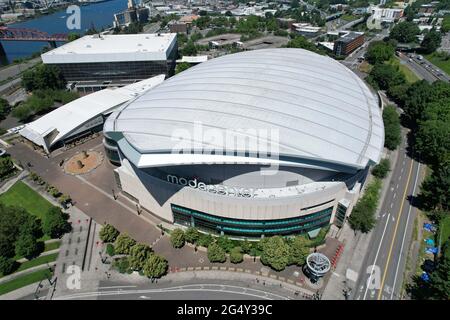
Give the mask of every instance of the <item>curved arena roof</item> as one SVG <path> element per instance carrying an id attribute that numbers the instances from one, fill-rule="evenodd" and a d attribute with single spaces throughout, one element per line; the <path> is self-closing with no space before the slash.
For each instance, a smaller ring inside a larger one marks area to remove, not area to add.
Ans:
<path id="1" fill-rule="evenodd" d="M 298 165 L 312 161 L 342 165 L 354 168 L 364 168 L 370 161 L 379 162 L 384 142 L 384 130 L 377 99 L 362 80 L 346 67 L 331 58 L 300 49 L 283 48 L 249 51 L 216 58 L 193 67 L 171 78 L 134 100 L 119 112 L 110 117 L 105 126 L 105 132 L 122 132 L 128 146 L 119 141 L 119 145 L 130 153 L 135 153 L 133 162 L 140 167 L 166 164 L 178 164 L 175 159 L 183 159 L 184 164 L 193 163 L 200 159 L 206 162 L 228 157 L 210 155 L 170 154 L 179 141 L 173 138 L 174 132 L 188 132 L 195 138 L 195 124 L 201 123 L 204 130 L 213 129 L 222 132 L 226 130 L 253 129 L 278 130 L 279 139 L 269 139 L 279 150 L 280 158 L 285 160 L 285 164 Z M 214 147 L 233 152 L 224 141 L 205 142 L 197 140 L 196 151 Z M 247 145 L 244 150 L 250 153 L 259 151 Z"/>

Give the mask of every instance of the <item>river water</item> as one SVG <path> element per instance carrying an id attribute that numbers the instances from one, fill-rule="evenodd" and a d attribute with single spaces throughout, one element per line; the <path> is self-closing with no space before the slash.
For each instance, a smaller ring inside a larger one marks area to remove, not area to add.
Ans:
<path id="1" fill-rule="evenodd" d="M 39 17 L 35 19 L 8 25 L 11 28 L 24 28 L 35 29 L 53 34 L 60 33 L 76 33 L 83 34 L 93 25 L 98 31 L 105 27 L 111 27 L 113 23 L 113 14 L 125 10 L 127 6 L 127 0 L 112 0 L 110 1 L 87 5 L 80 7 L 81 25 L 81 29 L 69 30 L 67 27 L 66 22 L 70 14 L 67 14 L 65 9 L 52 14 Z M 48 43 L 44 42 L 18 41 L 1 41 L 7 56 L 8 61 L 11 62 L 15 59 L 28 57 L 36 52 L 40 52 L 44 46 L 48 46 Z"/>

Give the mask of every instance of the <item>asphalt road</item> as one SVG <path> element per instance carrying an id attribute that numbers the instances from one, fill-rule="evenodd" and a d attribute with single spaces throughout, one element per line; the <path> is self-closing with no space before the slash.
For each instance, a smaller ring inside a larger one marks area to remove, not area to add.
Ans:
<path id="1" fill-rule="evenodd" d="M 101 281 L 98 290 L 90 292 L 75 293 L 70 295 L 59 297 L 56 299 L 67 300 L 81 300 L 88 299 L 111 300 L 206 300 L 282 300 L 299 299 L 290 292 L 279 288 L 269 288 L 264 286 L 239 282 L 237 281 L 192 280 L 188 282 L 176 282 L 151 283 L 144 285 L 138 285 L 107 281 Z"/>
<path id="2" fill-rule="evenodd" d="M 393 169 L 391 181 L 389 188 L 377 218 L 377 224 L 373 232 L 371 241 L 372 245 L 366 256 L 359 274 L 360 274 L 354 294 L 354 298 L 360 300 L 366 300 L 381 299 L 385 300 L 400 299 L 405 265 L 417 211 L 410 203 L 410 196 L 415 194 L 419 190 L 422 166 L 407 155 L 406 150 L 406 140 L 404 131 L 402 145 L 398 148 L 399 155 L 396 165 Z"/>
<path id="3" fill-rule="evenodd" d="M 431 68 L 426 68 L 420 61 L 415 58 L 411 58 L 401 53 L 398 57 L 402 62 L 408 66 L 419 78 L 424 79 L 429 82 L 433 82 L 437 80 L 449 81 L 450 78 L 444 74 L 439 76 L 435 71 L 436 67 L 428 62 L 425 62 L 426 65 L 431 65 Z"/>

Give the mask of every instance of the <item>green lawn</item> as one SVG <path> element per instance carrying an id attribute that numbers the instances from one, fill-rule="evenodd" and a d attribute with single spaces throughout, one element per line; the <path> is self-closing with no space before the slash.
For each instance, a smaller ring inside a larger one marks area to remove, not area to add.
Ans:
<path id="1" fill-rule="evenodd" d="M 61 241 L 54 241 L 56 242 L 46 243 L 45 246 L 44 251 L 49 251 L 54 250 L 59 248 L 61 244 Z"/>
<path id="2" fill-rule="evenodd" d="M 28 261 L 21 263 L 20 267 L 15 271 L 18 272 L 37 266 L 43 264 L 49 263 L 55 261 L 56 261 L 57 257 L 58 257 L 58 253 L 53 253 L 55 254 L 51 254 L 43 256 L 38 257 L 29 261 Z"/>
<path id="3" fill-rule="evenodd" d="M 408 83 L 412 83 L 416 82 L 420 80 L 413 71 L 412 71 L 405 65 L 400 63 L 400 60 L 396 58 L 390 59 L 387 63 L 394 66 L 398 66 L 400 71 L 405 75 L 406 80 Z"/>
<path id="4" fill-rule="evenodd" d="M 37 271 L 23 276 L 7 282 L 0 284 L 0 295 L 10 292 L 31 284 L 38 282 L 47 278 L 51 276 L 51 272 L 47 269 Z"/>
<path id="5" fill-rule="evenodd" d="M 450 74 L 450 56 L 441 55 L 434 53 L 431 54 L 427 55 L 426 54 L 425 58 L 448 74 L 449 76 Z"/>
<path id="6" fill-rule="evenodd" d="M 3 203 L 5 205 L 22 207 L 26 210 L 31 214 L 43 220 L 44 220 L 47 212 L 52 206 L 52 204 L 27 185 L 21 181 L 19 181 L 12 186 L 9 190 L 0 196 L 0 203 Z"/>

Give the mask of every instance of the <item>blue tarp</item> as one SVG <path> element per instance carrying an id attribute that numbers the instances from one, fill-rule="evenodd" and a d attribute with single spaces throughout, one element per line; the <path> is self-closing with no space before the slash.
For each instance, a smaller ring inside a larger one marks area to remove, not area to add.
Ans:
<path id="1" fill-rule="evenodd" d="M 424 223 L 423 225 L 423 229 L 424 229 L 431 232 L 435 232 L 436 230 L 436 226 L 429 223 Z"/>
<path id="2" fill-rule="evenodd" d="M 425 241 L 428 246 L 433 246 L 434 248 L 435 243 L 433 239 L 429 238 L 425 240 Z"/>
<path id="3" fill-rule="evenodd" d="M 421 279 L 426 282 L 428 282 L 430 280 L 429 276 L 427 272 L 423 272 L 421 276 Z"/>
<path id="4" fill-rule="evenodd" d="M 438 248 L 436 247 L 427 247 L 425 250 L 426 253 L 433 254 L 437 254 L 438 252 Z"/>

